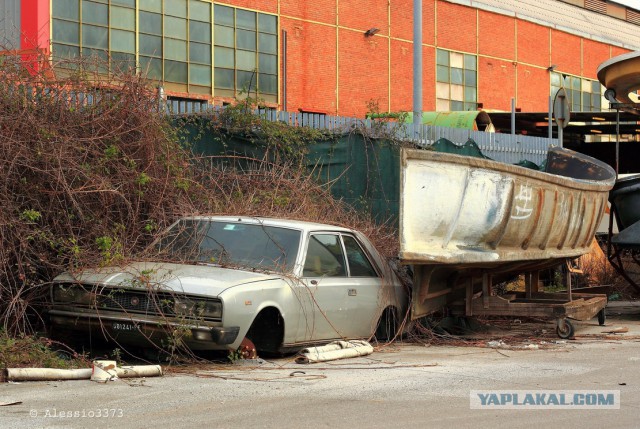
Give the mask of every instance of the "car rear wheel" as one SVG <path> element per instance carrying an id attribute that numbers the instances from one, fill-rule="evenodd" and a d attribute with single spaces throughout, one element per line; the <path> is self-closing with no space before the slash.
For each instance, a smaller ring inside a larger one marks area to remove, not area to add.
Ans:
<path id="1" fill-rule="evenodd" d="M 397 332 L 398 328 L 398 321 L 396 309 L 392 307 L 387 307 L 383 312 L 379 320 L 375 333 L 375 337 L 377 341 L 388 341 L 392 340 L 395 336 Z"/>
<path id="2" fill-rule="evenodd" d="M 284 321 L 278 310 L 274 308 L 266 308 L 260 312 L 253 322 L 246 336 L 255 346 L 258 353 L 263 353 L 275 355 L 279 354 L 282 345 L 284 334 Z"/>

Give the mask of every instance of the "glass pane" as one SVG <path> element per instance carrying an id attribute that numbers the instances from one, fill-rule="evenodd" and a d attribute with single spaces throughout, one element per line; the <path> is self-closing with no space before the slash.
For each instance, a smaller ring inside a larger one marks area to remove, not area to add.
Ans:
<path id="1" fill-rule="evenodd" d="M 169 39 L 165 39 L 164 52 L 164 58 L 168 59 L 180 61 L 187 61 L 187 45 L 186 41 L 181 40 Z"/>
<path id="2" fill-rule="evenodd" d="M 591 109 L 591 94 L 583 91 L 582 96 L 582 111 L 590 111 Z"/>
<path id="3" fill-rule="evenodd" d="M 129 30 L 135 30 L 135 10 L 131 9 L 124 8 L 112 6 L 110 12 L 110 24 L 112 28 L 119 28 Z"/>
<path id="4" fill-rule="evenodd" d="M 233 8 L 229 7 L 223 6 L 216 4 L 214 7 L 214 22 L 217 24 L 221 24 L 230 26 L 234 26 L 234 13 Z"/>
<path id="5" fill-rule="evenodd" d="M 153 58 L 140 56 L 140 69 L 141 73 L 151 79 L 162 79 L 162 60 L 157 58 Z"/>
<path id="6" fill-rule="evenodd" d="M 452 66 L 451 71 L 451 83 L 454 84 L 463 84 L 463 70 L 458 68 L 453 68 Z"/>
<path id="7" fill-rule="evenodd" d="M 187 20 L 185 19 L 165 16 L 165 31 L 164 33 L 165 37 L 170 37 L 185 40 L 187 39 Z"/>
<path id="8" fill-rule="evenodd" d="M 262 32 L 274 34 L 278 33 L 277 32 L 277 20 L 276 16 L 272 15 L 262 14 L 258 14 L 258 30 Z"/>
<path id="9" fill-rule="evenodd" d="M 169 1 L 164 1 L 165 9 L 165 14 L 180 17 L 187 18 L 187 0 L 171 0 Z"/>
<path id="10" fill-rule="evenodd" d="M 53 44 L 52 46 L 53 54 L 54 59 L 57 60 L 70 59 L 78 57 L 80 53 L 79 51 L 79 47 L 73 46 Z"/>
<path id="11" fill-rule="evenodd" d="M 182 83 L 187 83 L 188 73 L 187 64 L 185 63 L 173 61 L 164 61 L 165 73 L 164 78 L 168 81 Z"/>
<path id="12" fill-rule="evenodd" d="M 162 11 L 162 4 L 163 0 L 139 0 L 139 7 L 142 11 L 143 10 L 161 13 Z"/>
<path id="13" fill-rule="evenodd" d="M 243 28 L 251 30 L 256 30 L 256 13 L 249 11 L 237 9 L 236 12 L 236 28 Z"/>
<path id="14" fill-rule="evenodd" d="M 190 54 L 189 61 L 206 64 L 211 64 L 211 45 L 207 44 L 193 43 L 193 42 L 189 44 Z"/>
<path id="15" fill-rule="evenodd" d="M 189 40 L 203 42 L 207 43 L 211 43 L 211 26 L 209 23 L 205 23 L 193 21 L 189 21 Z"/>
<path id="16" fill-rule="evenodd" d="M 581 91 L 584 92 L 590 92 L 591 90 L 591 81 L 590 81 L 586 79 L 582 79 L 581 82 Z"/>
<path id="17" fill-rule="evenodd" d="M 259 51 L 267 53 L 277 54 L 277 37 L 274 35 L 259 33 L 258 38 L 259 47 Z"/>
<path id="18" fill-rule="evenodd" d="M 214 73 L 214 79 L 215 87 L 217 88 L 230 89 L 234 89 L 234 70 L 215 68 Z"/>
<path id="19" fill-rule="evenodd" d="M 259 71 L 262 73 L 277 74 L 277 56 L 264 54 L 259 54 Z"/>
<path id="20" fill-rule="evenodd" d="M 260 93 L 277 94 L 278 89 L 277 84 L 277 76 L 273 75 L 265 74 L 260 74 L 258 79 L 259 89 Z"/>
<path id="21" fill-rule="evenodd" d="M 437 82 L 436 85 L 436 96 L 437 98 L 448 99 L 450 98 L 450 85 L 447 83 Z"/>
<path id="22" fill-rule="evenodd" d="M 596 81 L 591 81 L 592 87 L 591 91 L 592 93 L 601 94 L 601 90 L 602 86 L 601 86 L 600 82 Z"/>
<path id="23" fill-rule="evenodd" d="M 139 20 L 140 32 L 159 35 L 162 35 L 162 15 L 160 14 L 141 11 L 139 13 Z"/>
<path id="24" fill-rule="evenodd" d="M 111 51 L 130 52 L 135 52 L 135 33 L 133 32 L 118 30 L 111 30 Z"/>
<path id="25" fill-rule="evenodd" d="M 209 66 L 191 64 L 189 65 L 190 75 L 190 84 L 200 85 L 211 86 L 211 67 Z"/>
<path id="26" fill-rule="evenodd" d="M 473 111 L 477 110 L 477 104 L 475 103 L 469 102 L 465 102 L 464 105 L 464 110 L 467 111 Z"/>
<path id="27" fill-rule="evenodd" d="M 449 68 L 446 66 L 437 65 L 437 81 L 440 82 L 448 82 L 450 81 L 449 76 Z"/>
<path id="28" fill-rule="evenodd" d="M 108 29 L 105 27 L 99 27 L 88 25 L 83 25 L 82 30 L 83 46 L 86 46 L 99 48 L 108 49 Z"/>
<path id="29" fill-rule="evenodd" d="M 448 111 L 450 110 L 449 105 L 450 104 L 449 100 L 443 99 L 437 99 L 436 102 L 436 111 Z"/>
<path id="30" fill-rule="evenodd" d="M 83 47 L 82 52 L 83 57 L 87 58 L 91 62 L 96 62 L 94 61 L 102 62 L 106 64 L 109 58 L 108 51 L 101 49 L 94 49 Z"/>
<path id="31" fill-rule="evenodd" d="M 238 49 L 252 50 L 255 51 L 256 49 L 256 34 L 254 31 L 238 30 L 236 32 L 236 45 Z"/>
<path id="32" fill-rule="evenodd" d="M 464 105 L 462 102 L 458 101 L 451 101 L 450 103 L 450 107 L 451 111 L 463 111 L 464 109 Z"/>
<path id="33" fill-rule="evenodd" d="M 135 8 L 135 0 L 111 0 L 111 3 L 114 4 L 126 6 L 128 6 L 132 8 Z"/>
<path id="34" fill-rule="evenodd" d="M 59 42 L 73 44 L 79 44 L 79 24 L 76 22 L 72 22 L 57 20 L 54 19 L 52 25 L 53 23 L 53 42 Z"/>
<path id="35" fill-rule="evenodd" d="M 580 90 L 580 79 L 575 77 L 572 77 L 571 79 L 572 83 L 571 88 L 578 91 Z"/>
<path id="36" fill-rule="evenodd" d="M 52 13 L 53 17 L 62 18 L 79 21 L 79 0 L 56 0 L 52 2 Z"/>
<path id="37" fill-rule="evenodd" d="M 477 70 L 477 60 L 476 56 L 472 55 L 469 55 L 465 54 L 464 57 L 464 68 L 468 70 Z"/>
<path id="38" fill-rule="evenodd" d="M 233 68 L 235 67 L 235 50 L 227 48 L 215 47 L 214 52 L 214 64 L 216 67 Z"/>
<path id="39" fill-rule="evenodd" d="M 189 4 L 189 16 L 191 20 L 201 21 L 209 23 L 211 22 L 211 7 L 210 3 L 205 2 L 197 0 L 191 0 Z"/>
<path id="40" fill-rule="evenodd" d="M 254 72 L 246 71 L 236 71 L 237 86 L 237 90 L 242 91 L 246 93 L 255 91 L 256 86 L 257 82 L 256 81 L 256 77 Z"/>
<path id="41" fill-rule="evenodd" d="M 440 49 L 437 49 L 436 53 L 437 59 L 437 64 L 440 65 L 448 66 L 449 64 L 449 51 L 445 51 Z"/>
<path id="42" fill-rule="evenodd" d="M 339 236 L 327 234 L 315 234 L 310 238 L 303 270 L 303 276 L 310 277 L 321 277 L 325 276 L 329 277 L 346 276 L 345 261 Z"/>
<path id="43" fill-rule="evenodd" d="M 246 51 L 238 50 L 236 53 L 236 68 L 243 70 L 256 70 L 256 53 L 252 51 Z"/>
<path id="44" fill-rule="evenodd" d="M 106 4 L 102 4 L 88 1 L 83 1 L 82 8 L 82 17 L 83 23 L 91 23 L 95 24 L 108 25 L 108 7 Z"/>
<path id="45" fill-rule="evenodd" d="M 474 70 L 465 70 L 464 73 L 464 80 L 465 78 L 464 84 L 467 86 L 473 86 L 473 87 L 477 86 L 476 75 L 476 71 Z"/>
<path id="46" fill-rule="evenodd" d="M 111 52 L 111 69 L 126 73 L 133 72 L 137 71 L 136 70 L 135 55 L 115 52 Z"/>
<path id="47" fill-rule="evenodd" d="M 216 45 L 226 46 L 230 47 L 234 47 L 234 29 L 229 27 L 215 26 L 214 29 L 214 41 Z"/>
<path id="48" fill-rule="evenodd" d="M 347 259 L 349 266 L 351 277 L 377 277 L 377 274 L 373 267 L 355 239 L 349 236 L 343 236 L 343 240 L 346 251 Z"/>
<path id="49" fill-rule="evenodd" d="M 155 36 L 140 34 L 139 37 L 139 48 L 140 54 L 155 56 L 162 56 L 162 38 L 159 36 Z"/>
<path id="50" fill-rule="evenodd" d="M 581 100 L 581 94 L 579 91 L 575 90 L 573 91 L 571 91 L 571 96 L 572 104 L 575 106 L 580 106 Z M 576 111 L 574 106 L 573 110 Z"/>
<path id="51" fill-rule="evenodd" d="M 464 66 L 464 55 L 460 53 L 452 52 L 450 54 L 450 62 L 451 60 L 450 66 L 453 67 L 462 69 Z"/>
<path id="52" fill-rule="evenodd" d="M 92 49 L 83 47 L 82 52 L 83 59 L 86 66 L 88 70 L 96 71 L 105 73 L 108 72 L 109 60 L 108 50 Z"/>
<path id="53" fill-rule="evenodd" d="M 452 83 L 451 88 L 451 92 L 450 99 L 452 100 L 459 101 L 463 101 L 464 99 L 464 87 L 461 85 L 453 85 Z"/>
<path id="54" fill-rule="evenodd" d="M 464 101 L 469 102 L 476 102 L 477 92 L 475 87 L 465 87 L 464 90 Z"/>
<path id="55" fill-rule="evenodd" d="M 551 75 L 551 85 L 556 87 L 560 87 L 561 85 L 561 77 L 559 73 L 552 72 Z"/>
<path id="56" fill-rule="evenodd" d="M 599 111 L 601 108 L 601 97 L 599 94 L 593 97 L 593 106 L 595 111 Z"/>

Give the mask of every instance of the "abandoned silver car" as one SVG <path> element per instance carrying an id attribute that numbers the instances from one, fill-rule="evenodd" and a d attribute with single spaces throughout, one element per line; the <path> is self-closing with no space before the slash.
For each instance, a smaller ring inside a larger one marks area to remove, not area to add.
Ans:
<path id="1" fill-rule="evenodd" d="M 281 352 L 298 349 L 304 345 L 338 339 L 389 337 L 407 308 L 407 293 L 395 273 L 367 239 L 357 231 L 329 225 L 278 219 L 216 216 L 182 218 L 170 227 L 154 245 L 154 262 L 137 262 L 122 266 L 62 274 L 56 278 L 51 286 L 52 305 L 49 314 L 53 332 L 99 334 L 123 344 L 144 345 L 146 340 L 161 346 L 166 341 L 176 340 L 194 350 L 236 350 L 243 341 L 252 341 L 258 351 Z"/>

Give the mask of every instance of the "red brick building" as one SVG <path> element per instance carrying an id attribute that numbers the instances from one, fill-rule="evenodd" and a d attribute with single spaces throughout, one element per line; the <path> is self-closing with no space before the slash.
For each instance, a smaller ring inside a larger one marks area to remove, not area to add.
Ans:
<path id="1" fill-rule="evenodd" d="M 0 39 L 5 49 L 43 49 L 51 53 L 53 62 L 66 57 L 95 56 L 109 62 L 109 68 L 137 68 L 159 83 L 170 97 L 213 100 L 216 105 L 230 101 L 244 89 L 256 92 L 271 106 L 292 111 L 309 111 L 348 116 L 362 116 L 373 108 L 383 111 L 412 111 L 413 41 L 413 0 L 228 0 L 211 2 L 206 0 L 5 0 L 0 7 Z M 595 71 L 600 63 L 617 55 L 640 48 L 640 11 L 620 2 L 604 0 L 423 0 L 423 110 L 510 109 L 512 97 L 521 111 L 547 111 L 548 96 L 562 84 L 571 90 L 572 110 L 599 110 L 604 103 Z"/>

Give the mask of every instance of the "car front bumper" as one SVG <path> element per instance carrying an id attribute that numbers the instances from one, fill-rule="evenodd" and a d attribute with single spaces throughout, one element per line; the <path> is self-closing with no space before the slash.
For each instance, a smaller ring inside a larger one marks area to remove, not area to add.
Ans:
<path id="1" fill-rule="evenodd" d="M 120 313 L 106 312 L 94 313 L 74 311 L 54 308 L 48 311 L 50 322 L 54 330 L 58 329 L 75 332 L 86 332 L 99 331 L 105 334 L 106 339 L 114 339 L 128 343 L 143 346 L 145 342 L 157 343 L 160 339 L 178 335 L 182 343 L 195 350 L 205 350 L 226 349 L 237 340 L 240 328 L 236 326 L 226 327 L 207 324 L 195 324 L 191 321 L 157 317 L 142 317 L 135 315 L 124 315 Z"/>

